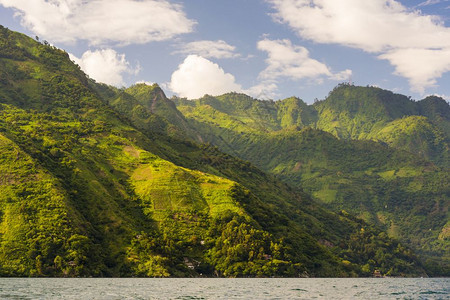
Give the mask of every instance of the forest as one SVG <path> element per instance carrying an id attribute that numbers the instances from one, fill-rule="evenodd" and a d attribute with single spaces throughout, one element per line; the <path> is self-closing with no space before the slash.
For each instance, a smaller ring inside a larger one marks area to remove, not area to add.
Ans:
<path id="1" fill-rule="evenodd" d="M 138 85 L 121 89 L 97 83 L 86 76 L 64 51 L 0 26 L 0 276 L 96 276 L 185 277 L 194 276 L 255 277 L 279 276 L 290 277 L 346 277 L 371 276 L 376 269 L 388 276 L 436 276 L 449 274 L 448 221 L 448 106 L 439 99 L 424 99 L 419 109 L 413 102 L 410 116 L 394 115 L 395 109 L 379 121 L 364 119 L 364 126 L 347 127 L 348 119 L 329 129 L 321 122 L 320 114 L 331 115 L 326 108 L 327 99 L 311 107 L 296 99 L 264 102 L 239 94 L 228 94 L 218 97 L 206 96 L 200 100 L 168 99 L 158 85 Z M 416 120 L 430 125 L 418 127 L 424 130 L 423 144 L 414 143 L 417 130 L 410 123 Z M 367 90 L 361 87 L 339 86 L 329 95 L 347 90 Z M 380 130 L 377 122 L 384 122 L 385 126 Z M 402 131 L 403 140 L 395 137 Z"/>

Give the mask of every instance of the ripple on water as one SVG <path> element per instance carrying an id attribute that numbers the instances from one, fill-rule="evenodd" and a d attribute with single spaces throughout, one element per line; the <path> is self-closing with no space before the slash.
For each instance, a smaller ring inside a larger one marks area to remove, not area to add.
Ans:
<path id="1" fill-rule="evenodd" d="M 424 292 L 420 292 L 420 294 L 428 295 L 439 294 L 445 294 L 449 295 L 448 294 L 440 291 L 422 291 Z"/>
<path id="2" fill-rule="evenodd" d="M 97 299 L 101 300 L 122 299 L 178 299 L 195 300 L 206 299 L 210 300 L 221 299 L 314 299 L 318 298 L 335 299 L 433 299 L 450 299 L 450 279 L 445 278 L 433 279 L 353 279 L 335 279 L 331 278 L 313 279 L 296 278 L 284 279 L 214 279 L 210 278 L 188 279 L 174 279 L 102 278 L 76 279 L 0 278 L 0 299 Z"/>
<path id="3" fill-rule="evenodd" d="M 299 288 L 295 288 L 290 290 L 296 291 L 300 291 L 307 292 L 307 290 Z"/>

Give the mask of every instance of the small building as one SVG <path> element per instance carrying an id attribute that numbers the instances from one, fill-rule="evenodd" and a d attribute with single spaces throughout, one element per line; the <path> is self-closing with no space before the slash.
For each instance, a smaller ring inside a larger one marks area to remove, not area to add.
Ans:
<path id="1" fill-rule="evenodd" d="M 194 270 L 196 266 L 196 265 L 193 263 L 197 261 L 193 260 L 195 261 L 191 261 L 189 258 L 185 257 L 184 259 L 184 263 L 189 269 Z M 198 265 L 198 262 L 197 263 Z"/>

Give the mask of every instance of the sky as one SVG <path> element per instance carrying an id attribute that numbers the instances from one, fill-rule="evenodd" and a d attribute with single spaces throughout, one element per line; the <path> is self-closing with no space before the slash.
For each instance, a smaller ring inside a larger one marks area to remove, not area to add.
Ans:
<path id="1" fill-rule="evenodd" d="M 70 56 L 89 76 L 97 81 L 120 87 L 126 87 L 141 82 L 149 84 L 158 83 L 169 97 L 173 95 L 190 99 L 199 98 L 206 94 L 217 95 L 232 91 L 245 93 L 259 99 L 283 99 L 294 95 L 311 104 L 315 99 L 324 99 L 335 86 L 344 82 L 365 86 L 376 86 L 420 100 L 429 95 L 438 95 L 450 101 L 450 0 L 204 0 L 178 1 L 174 0 L 0 0 L 0 25 L 36 37 L 68 52 Z"/>

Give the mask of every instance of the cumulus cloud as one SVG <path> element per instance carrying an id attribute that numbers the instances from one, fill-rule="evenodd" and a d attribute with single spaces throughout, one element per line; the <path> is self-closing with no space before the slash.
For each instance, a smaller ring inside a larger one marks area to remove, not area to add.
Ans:
<path id="1" fill-rule="evenodd" d="M 396 74 L 408 78 L 413 91 L 424 94 L 425 88 L 434 86 L 436 83 L 436 79 L 440 77 L 445 73 L 450 71 L 450 48 L 437 50 L 431 49 L 426 49 L 408 48 L 406 49 L 395 49 L 379 56 L 379 58 L 388 60 L 395 66 Z"/>
<path id="2" fill-rule="evenodd" d="M 376 54 L 382 59 L 386 59 L 395 66 L 397 74 L 407 77 L 414 90 L 422 90 L 434 83 L 437 77 L 447 70 L 446 66 L 450 61 L 446 54 L 450 48 L 450 30 L 438 16 L 424 15 L 418 10 L 411 11 L 395 0 L 373 0 L 369 1 L 353 0 L 265 0 L 273 5 L 275 12 L 273 16 L 277 21 L 288 24 L 301 37 L 320 43 L 333 43 L 361 49 L 367 52 Z M 445 61 L 438 62 L 429 58 L 430 53 L 437 55 Z M 425 69 L 410 70 L 409 65 L 414 65 Z M 426 65 L 426 63 L 415 63 L 416 60 L 427 61 L 433 65 Z M 426 1 L 422 5 L 429 5 L 436 1 Z M 400 53 L 405 53 L 409 56 L 403 58 L 399 57 Z M 425 58 L 409 55 L 412 53 L 419 55 L 425 55 Z M 431 68 L 439 69 L 437 72 L 430 72 Z"/>
<path id="3" fill-rule="evenodd" d="M 16 9 L 16 16 L 20 17 L 22 25 L 39 35 L 54 42 L 72 43 L 78 40 L 86 40 L 92 45 L 104 45 L 110 43 L 121 45 L 126 45 L 134 43 L 144 43 L 169 39 L 180 34 L 191 32 L 195 22 L 187 18 L 180 5 L 171 3 L 166 0 L 98 0 L 94 1 L 78 0 L 0 0 L 1 5 Z"/>
<path id="4" fill-rule="evenodd" d="M 408 11 L 403 5 L 393 0 L 373 0 L 369 1 L 351 0 L 268 0 L 273 4 L 277 11 L 275 15 L 280 21 L 287 23 L 302 37 L 321 43 L 337 43 L 362 49 L 371 52 L 378 52 L 386 49 L 397 48 L 413 48 L 420 47 L 435 48 L 450 47 L 450 29 L 445 27 L 438 16 L 421 15 L 419 11 Z"/>
<path id="5" fill-rule="evenodd" d="M 308 50 L 302 46 L 292 45 L 291 41 L 286 39 L 282 40 L 271 40 L 265 39 L 258 42 L 257 46 L 259 50 L 266 51 L 268 55 L 266 61 L 267 65 L 266 69 L 261 72 L 259 77 L 265 80 L 275 80 L 280 77 L 287 77 L 291 79 L 318 79 L 323 76 L 336 80 L 346 80 L 351 74 L 351 70 L 347 70 L 337 73 L 332 72 L 327 65 L 310 57 Z"/>
<path id="6" fill-rule="evenodd" d="M 78 58 L 72 54 L 69 54 L 71 59 L 80 66 L 85 73 L 97 81 L 111 85 L 120 86 L 124 84 L 123 77 L 123 73 L 137 74 L 140 68 L 139 67 L 132 68 L 126 59 L 124 54 L 118 54 L 114 49 L 105 49 L 101 50 L 91 51 L 89 50 L 84 53 L 81 58 Z"/>
<path id="7" fill-rule="evenodd" d="M 219 95 L 228 92 L 234 91 L 238 92 L 242 90 L 241 86 L 235 82 L 235 79 L 233 75 L 225 72 L 220 66 L 212 62 L 207 59 L 197 55 L 189 55 L 178 67 L 178 69 L 171 75 L 171 81 L 168 86 L 176 94 L 181 97 L 185 97 L 189 99 L 193 99 L 201 97 L 206 94 L 213 95 Z"/>
<path id="8" fill-rule="evenodd" d="M 198 41 L 187 43 L 181 46 L 181 49 L 172 53 L 177 54 L 183 54 L 188 55 L 195 54 L 201 56 L 205 58 L 215 58 L 219 59 L 224 58 L 232 58 L 240 56 L 239 54 L 235 52 L 236 47 L 229 44 L 222 40 L 213 41 L 209 40 L 201 40 L 203 41 Z"/>

